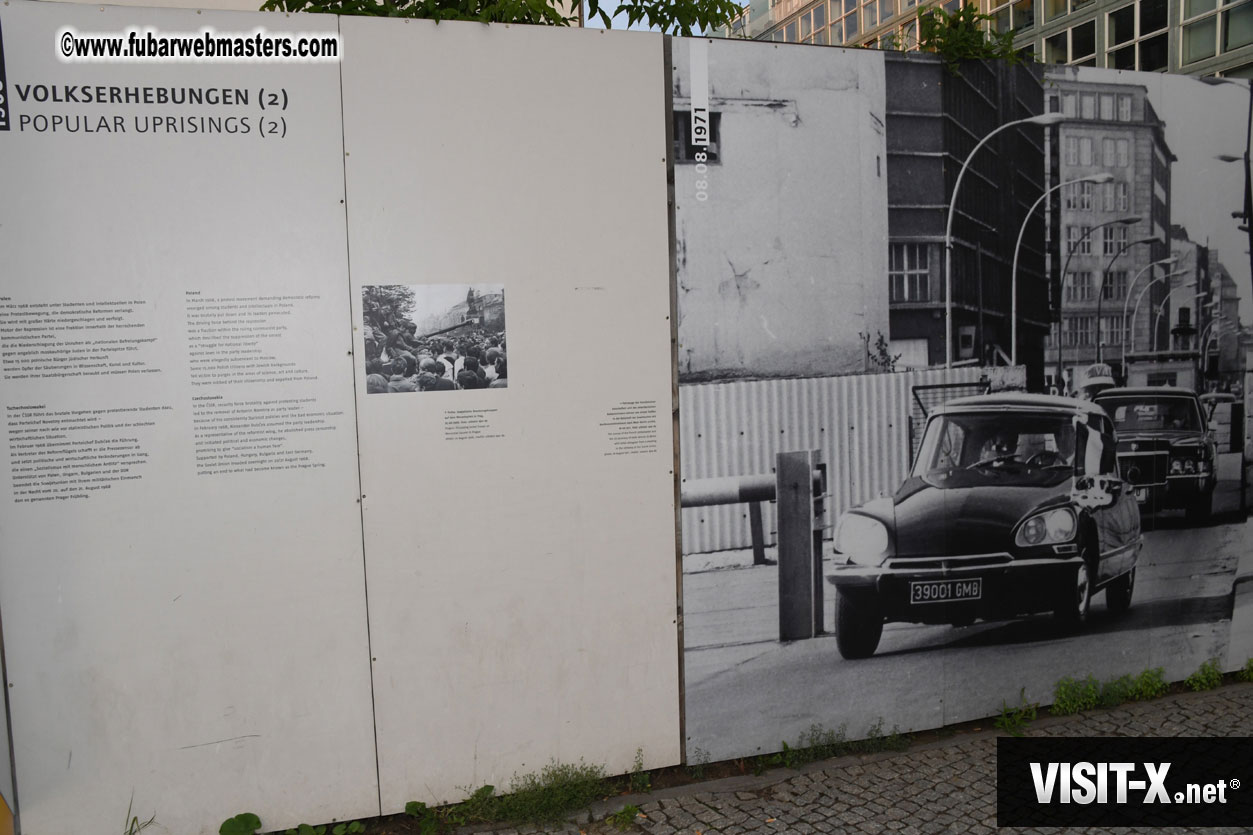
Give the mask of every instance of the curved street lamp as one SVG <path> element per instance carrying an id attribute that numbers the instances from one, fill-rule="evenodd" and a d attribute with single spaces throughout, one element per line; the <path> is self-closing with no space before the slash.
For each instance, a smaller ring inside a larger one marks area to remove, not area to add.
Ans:
<path id="1" fill-rule="evenodd" d="M 1126 243 L 1110 258 L 1101 274 L 1097 289 L 1097 307 L 1096 314 L 1097 348 L 1096 360 L 1099 364 L 1102 360 L 1103 332 L 1101 322 L 1101 313 L 1104 293 L 1103 289 L 1105 278 L 1110 272 L 1115 261 L 1130 248 L 1141 244 L 1165 243 L 1160 236 L 1151 236 L 1134 241 Z"/>
<path id="2" fill-rule="evenodd" d="M 1163 281 L 1189 274 L 1187 270 L 1165 274 L 1147 283 L 1138 296 L 1135 304 L 1132 309 L 1130 322 L 1134 322 L 1138 314 L 1138 310 L 1141 302 L 1146 292 L 1154 285 Z M 1179 286 L 1183 288 L 1195 287 L 1197 282 L 1195 280 Z M 1124 369 L 1125 363 L 1126 348 L 1124 343 L 1122 355 Z M 1155 344 L 1155 334 L 1150 333 L 1151 344 Z M 1133 350 L 1134 350 L 1134 329 L 1132 329 L 1131 338 Z"/>
<path id="3" fill-rule="evenodd" d="M 1066 117 L 1059 112 L 1041 114 L 1009 122 L 997 127 L 978 142 L 968 155 L 958 173 L 949 204 L 944 241 L 945 251 L 945 347 L 946 355 L 945 368 L 951 368 L 953 359 L 952 332 L 952 226 L 956 203 L 962 179 L 973 157 L 992 137 L 1005 130 L 1015 126 L 1030 124 L 1048 127 L 1064 121 Z"/>
<path id="4" fill-rule="evenodd" d="M 1123 327 L 1126 328 L 1126 322 L 1131 321 L 1131 326 L 1128 330 L 1129 341 L 1131 342 L 1131 349 L 1135 350 L 1135 317 L 1139 315 L 1140 309 L 1140 302 L 1144 300 L 1144 293 L 1149 292 L 1149 288 L 1158 283 L 1176 278 L 1189 275 L 1188 270 L 1181 270 L 1177 272 L 1169 272 L 1163 276 L 1159 276 L 1145 285 L 1139 296 L 1135 296 L 1135 306 L 1131 308 L 1131 319 L 1126 318 L 1126 302 L 1123 303 Z M 1123 341 L 1123 358 L 1121 362 L 1123 366 L 1124 376 L 1126 371 L 1126 341 Z M 1197 282 L 1193 281 L 1179 287 L 1197 287 Z M 1131 293 L 1125 296 L 1130 300 Z"/>
<path id="5" fill-rule="evenodd" d="M 1153 338 L 1153 349 L 1158 350 L 1157 346 L 1156 335 L 1160 327 L 1161 318 L 1164 314 L 1164 310 L 1171 297 L 1176 290 L 1196 286 L 1196 281 L 1170 289 L 1158 307 L 1157 313 L 1154 319 Z M 1207 291 L 1202 291 L 1194 295 L 1194 300 L 1198 300 L 1208 295 Z"/>
<path id="6" fill-rule="evenodd" d="M 1164 266 L 1168 264 L 1173 264 L 1180 260 L 1180 256 L 1172 255 L 1147 264 L 1139 270 L 1128 284 L 1124 301 L 1122 317 L 1122 328 L 1123 336 L 1120 363 L 1125 366 L 1126 345 L 1134 336 L 1128 327 L 1128 308 L 1133 290 L 1141 277 L 1155 266 Z M 1160 280 L 1160 279 L 1150 281 L 1145 289 Z M 1166 278 L 1171 276 L 1162 276 Z"/>
<path id="7" fill-rule="evenodd" d="M 1059 295 L 1058 302 L 1057 376 L 1059 382 L 1063 375 L 1062 337 L 1064 320 L 1062 314 L 1064 303 L 1065 281 L 1070 260 L 1085 240 L 1089 239 L 1092 233 L 1099 229 L 1116 224 L 1127 226 L 1134 225 L 1142 220 L 1142 216 L 1129 216 L 1108 221 L 1088 228 L 1080 238 L 1068 247 L 1067 256 L 1063 264 L 1061 275 L 1062 285 L 1062 291 Z M 1098 343 L 1099 341 L 1099 322 L 1098 324 Z"/>
<path id="8" fill-rule="evenodd" d="M 1018 325 L 1018 294 L 1017 271 L 1019 252 L 1026 228 L 1034 212 L 1049 195 L 1064 187 L 1081 183 L 1105 184 L 1114 181 L 1114 176 L 1109 173 L 1100 173 L 1079 178 L 1060 183 L 1044 191 L 1028 210 L 1021 225 L 1013 255 L 1011 271 L 1011 365 L 1017 365 Z"/>

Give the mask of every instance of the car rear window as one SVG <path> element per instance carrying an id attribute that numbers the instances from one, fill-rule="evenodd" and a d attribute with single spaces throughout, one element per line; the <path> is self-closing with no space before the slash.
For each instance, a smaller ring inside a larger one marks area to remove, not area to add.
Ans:
<path id="1" fill-rule="evenodd" d="M 1196 401 L 1191 397 L 1169 396 L 1101 397 L 1098 402 L 1106 411 L 1114 422 L 1116 430 L 1121 433 L 1143 431 L 1203 431 L 1203 425 Z"/>

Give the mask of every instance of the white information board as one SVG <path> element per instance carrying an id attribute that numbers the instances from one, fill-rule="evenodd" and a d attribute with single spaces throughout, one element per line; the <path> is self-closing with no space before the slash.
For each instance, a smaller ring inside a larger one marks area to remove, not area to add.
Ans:
<path id="1" fill-rule="evenodd" d="M 343 84 L 349 232 L 358 357 L 358 410 L 382 808 L 395 813 L 408 801 L 448 802 L 485 783 L 506 791 L 513 774 L 537 771 L 550 761 L 601 763 L 621 774 L 640 748 L 649 768 L 679 761 L 676 597 L 663 40 L 660 35 L 344 18 Z M 499 356 L 506 356 L 506 384 L 441 390 L 432 369 L 418 391 L 404 390 L 405 355 L 453 379 L 476 351 L 498 377 Z"/>
<path id="2" fill-rule="evenodd" d="M 168 32 L 247 32 L 283 16 L 13 2 L 0 6 L 10 130 L 0 133 L 0 334 L 5 461 L 0 470 L 0 589 L 22 829 L 33 835 L 78 835 L 120 822 L 131 802 L 141 820 L 156 812 L 155 832 L 208 833 L 237 811 L 255 811 L 268 827 L 378 813 L 354 423 L 338 65 L 331 63 L 61 63 L 54 52 L 59 31 L 116 32 L 142 25 Z M 306 17 L 303 28 L 335 34 L 334 17 Z"/>

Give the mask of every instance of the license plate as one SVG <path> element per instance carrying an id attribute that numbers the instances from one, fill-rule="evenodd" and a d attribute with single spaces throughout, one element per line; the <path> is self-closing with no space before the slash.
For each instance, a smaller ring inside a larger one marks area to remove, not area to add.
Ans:
<path id="1" fill-rule="evenodd" d="M 982 583 L 981 578 L 962 580 L 928 581 L 913 581 L 910 585 L 911 604 L 939 603 L 959 601 L 976 600 L 981 598 Z"/>
<path id="2" fill-rule="evenodd" d="M 1139 488 L 1135 490 L 1135 498 L 1138 503 L 1145 503 L 1148 499 L 1148 488 Z"/>

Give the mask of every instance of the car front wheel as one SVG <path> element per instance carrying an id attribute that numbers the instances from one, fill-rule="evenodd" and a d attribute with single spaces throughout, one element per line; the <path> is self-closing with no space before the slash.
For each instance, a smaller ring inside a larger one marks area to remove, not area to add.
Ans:
<path id="1" fill-rule="evenodd" d="M 1136 572 L 1134 568 L 1112 581 L 1106 589 L 1106 604 L 1110 612 L 1116 615 L 1121 615 L 1129 609 L 1131 603 Z"/>
<path id="2" fill-rule="evenodd" d="M 877 648 L 883 630 L 883 617 L 876 595 L 872 592 L 845 589 L 841 588 L 837 590 L 836 622 L 836 637 L 838 650 L 844 659 L 859 659 L 871 656 Z"/>
<path id="3" fill-rule="evenodd" d="M 1055 618 L 1063 628 L 1075 629 L 1083 625 L 1087 620 L 1091 604 L 1093 576 L 1089 562 L 1085 558 L 1077 568 L 1075 577 L 1069 588 L 1065 590 L 1054 611 Z"/>

